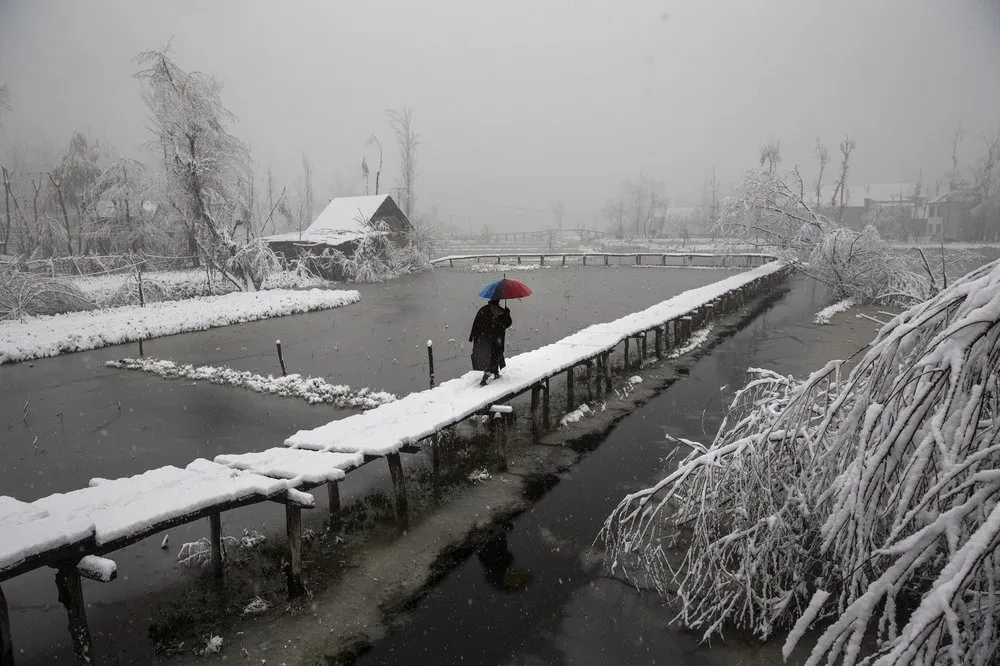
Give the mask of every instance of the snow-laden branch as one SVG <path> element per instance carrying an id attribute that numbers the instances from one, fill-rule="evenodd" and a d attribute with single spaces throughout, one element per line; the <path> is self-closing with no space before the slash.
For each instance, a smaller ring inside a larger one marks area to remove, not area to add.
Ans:
<path id="1" fill-rule="evenodd" d="M 652 580 L 659 591 L 675 588 L 682 604 L 678 619 L 708 636 L 734 624 L 767 639 L 780 629 L 796 625 L 785 646 L 787 655 L 813 621 L 833 617 L 815 646 L 808 663 L 929 664 L 948 661 L 979 664 L 995 663 L 1000 655 L 1000 508 L 1000 261 L 969 273 L 934 297 L 896 316 L 881 330 L 864 357 L 843 382 L 835 361 L 801 382 L 759 369 L 735 396 L 714 442 L 708 447 L 697 446 L 673 473 L 651 488 L 627 496 L 606 521 L 602 533 L 611 567 Z M 874 636 L 876 645 L 863 658 L 861 644 Z"/>

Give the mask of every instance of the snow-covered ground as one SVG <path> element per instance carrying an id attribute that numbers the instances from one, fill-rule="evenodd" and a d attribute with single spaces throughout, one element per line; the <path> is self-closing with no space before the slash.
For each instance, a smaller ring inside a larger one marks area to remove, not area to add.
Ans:
<path id="1" fill-rule="evenodd" d="M 160 288 L 165 300 L 176 300 L 198 296 L 215 295 L 233 292 L 236 287 L 216 274 L 210 284 L 205 269 L 187 269 L 143 273 L 143 283 Z M 133 273 L 118 273 L 112 274 L 72 277 L 69 281 L 100 308 L 115 299 L 126 285 L 134 285 L 137 279 Z M 267 277 L 263 285 L 263 289 L 287 289 L 319 287 L 329 284 L 325 279 L 311 275 L 287 271 L 281 271 Z"/>
<path id="2" fill-rule="evenodd" d="M 195 331 L 268 318 L 338 307 L 357 302 L 361 299 L 358 291 L 313 289 L 304 291 L 272 290 L 253 293 L 241 292 L 183 300 L 153 303 L 145 306 L 129 306 L 30 318 L 23 321 L 0 321 L 0 364 L 8 363 L 96 348 L 179 333 Z"/>
<path id="3" fill-rule="evenodd" d="M 837 314 L 848 310 L 855 306 L 853 299 L 845 299 L 824 308 L 817 313 L 813 319 L 813 323 L 819 325 L 824 325 L 829 324 L 833 316 Z"/>
<path id="4" fill-rule="evenodd" d="M 320 377 L 304 377 L 299 374 L 276 377 L 270 375 L 265 376 L 247 371 L 241 371 L 226 367 L 198 366 L 151 358 L 127 358 L 109 361 L 105 364 L 110 367 L 148 372 L 164 378 L 179 378 L 208 381 L 217 384 L 228 385 L 281 396 L 302 398 L 311 404 L 331 404 L 343 408 L 357 408 L 370 409 L 397 399 L 393 394 L 368 388 L 352 390 L 350 386 L 332 384 Z"/>

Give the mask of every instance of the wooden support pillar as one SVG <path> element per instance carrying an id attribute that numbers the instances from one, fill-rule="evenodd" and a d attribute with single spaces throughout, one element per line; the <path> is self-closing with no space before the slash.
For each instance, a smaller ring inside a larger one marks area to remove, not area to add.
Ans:
<path id="1" fill-rule="evenodd" d="M 567 412 L 576 410 L 574 390 L 574 369 L 571 365 L 566 371 L 567 393 Z"/>
<path id="2" fill-rule="evenodd" d="M 542 425 L 544 429 L 548 429 L 550 421 L 550 378 L 546 377 L 543 381 L 542 386 Z"/>
<path id="3" fill-rule="evenodd" d="M 661 255 L 661 266 L 666 266 L 667 262 L 667 256 L 668 255 L 665 254 Z"/>
<path id="4" fill-rule="evenodd" d="M 711 302 L 703 306 L 704 310 L 704 321 L 707 322 L 712 320 L 714 316 L 714 306 Z"/>
<path id="5" fill-rule="evenodd" d="M 406 492 L 402 467 L 399 452 L 386 454 L 386 457 L 392 481 L 395 498 L 397 519 L 400 525 L 404 527 L 408 527 L 408 512 Z"/>
<path id="6" fill-rule="evenodd" d="M 629 367 L 629 360 L 630 338 L 625 336 L 624 343 L 624 356 L 623 367 L 626 371 Z"/>
<path id="7" fill-rule="evenodd" d="M 612 387 L 612 377 L 610 355 L 610 351 L 603 352 L 603 365 L 605 389 L 605 394 L 610 394 Z"/>
<path id="8" fill-rule="evenodd" d="M 286 521 L 286 529 L 289 551 L 289 559 L 286 572 L 287 592 L 289 598 L 295 598 L 303 594 L 305 590 L 302 581 L 302 562 L 301 553 L 302 543 L 301 508 L 290 502 L 285 505 Z"/>
<path id="9" fill-rule="evenodd" d="M 609 259 L 608 255 L 604 255 L 604 265 L 607 266 L 609 265 Z"/>
<path id="10" fill-rule="evenodd" d="M 587 389 L 588 395 L 588 400 L 594 400 L 593 389 L 593 361 L 588 360 L 585 362 L 586 374 Z"/>
<path id="11" fill-rule="evenodd" d="M 449 266 L 453 268 L 454 266 L 454 261 L 453 259 L 449 259 Z"/>
<path id="12" fill-rule="evenodd" d="M 61 567 L 57 569 L 56 582 L 58 593 L 58 598 L 65 608 L 68 616 L 69 628 L 74 652 L 80 664 L 93 664 L 92 643 L 87 620 L 82 588 L 81 578 L 74 562 Z"/>
<path id="13" fill-rule="evenodd" d="M 582 265 L 585 266 L 587 265 L 587 256 L 585 253 L 582 258 Z"/>
<path id="14" fill-rule="evenodd" d="M 494 412 L 492 422 L 498 457 L 498 469 L 501 473 L 507 470 L 507 460 L 505 451 L 506 429 L 506 420 L 503 414 Z"/>
<path id="15" fill-rule="evenodd" d="M 339 481 L 332 480 L 327 482 L 327 486 L 329 503 L 329 511 L 331 519 L 331 523 L 339 521 L 341 509 L 341 500 L 339 486 Z"/>
<path id="16" fill-rule="evenodd" d="M 540 255 L 540 266 L 544 266 L 545 257 L 544 255 Z"/>
<path id="17" fill-rule="evenodd" d="M 659 359 L 663 354 L 663 335 L 661 327 L 657 326 L 654 332 L 654 352 Z"/>
<path id="18" fill-rule="evenodd" d="M 497 265 L 500 265 L 501 263 L 501 257 L 499 254 L 497 257 Z"/>
<path id="19" fill-rule="evenodd" d="M 641 256 L 640 254 L 636 254 L 635 257 L 635 264 L 637 265 L 641 265 Z"/>
<path id="20" fill-rule="evenodd" d="M 641 352 L 641 359 L 645 361 L 648 357 L 647 344 L 647 333 L 648 332 L 644 331 L 639 339 L 640 346 Z"/>
<path id="21" fill-rule="evenodd" d="M 673 322 L 673 346 L 676 348 L 682 347 L 682 340 L 683 342 L 681 331 L 680 320 L 676 318 Z"/>
<path id="22" fill-rule="evenodd" d="M 14 655 L 8 608 L 6 599 L 3 593 L 2 587 L 0 587 L 0 666 L 14 666 Z"/>
<path id="23" fill-rule="evenodd" d="M 688 316 L 680 318 L 683 339 L 686 341 L 689 340 L 692 334 L 692 319 Z"/>
<path id="24" fill-rule="evenodd" d="M 566 264 L 566 255 L 562 255 L 562 266 L 565 266 Z"/>
<path id="25" fill-rule="evenodd" d="M 517 264 L 520 265 L 522 264 L 522 257 L 523 256 L 519 255 L 517 257 Z"/>
<path id="26" fill-rule="evenodd" d="M 531 389 L 531 423 L 533 431 L 537 431 L 538 427 L 539 413 L 542 389 L 542 384 L 534 384 Z"/>
<path id="27" fill-rule="evenodd" d="M 221 514 L 218 512 L 214 512 L 209 515 L 210 531 L 211 560 L 213 576 L 216 578 L 222 578 L 224 571 L 223 566 L 221 524 Z"/>

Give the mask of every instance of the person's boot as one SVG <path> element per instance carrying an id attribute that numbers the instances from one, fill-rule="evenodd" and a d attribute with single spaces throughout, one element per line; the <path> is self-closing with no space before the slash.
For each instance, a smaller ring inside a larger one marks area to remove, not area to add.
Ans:
<path id="1" fill-rule="evenodd" d="M 484 373 L 479 385 L 481 386 L 485 386 L 488 382 L 489 374 L 485 372 Z"/>

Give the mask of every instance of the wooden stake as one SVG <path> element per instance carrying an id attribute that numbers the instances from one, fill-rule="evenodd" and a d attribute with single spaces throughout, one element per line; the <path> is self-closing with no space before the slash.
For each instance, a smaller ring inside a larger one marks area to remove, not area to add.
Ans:
<path id="1" fill-rule="evenodd" d="M 662 357 L 663 353 L 663 333 L 662 328 L 658 326 L 654 332 L 654 343 L 655 353 L 657 357 Z"/>
<path id="2" fill-rule="evenodd" d="M 623 367 L 626 371 L 629 367 L 629 358 L 630 338 L 626 337 L 624 340 L 624 356 Z"/>
<path id="3" fill-rule="evenodd" d="M 210 530 L 211 560 L 214 578 L 221 578 L 224 572 L 223 565 L 221 531 L 221 514 L 217 512 L 209 514 Z"/>
<path id="4" fill-rule="evenodd" d="M 283 377 L 286 376 L 286 370 L 285 365 L 283 359 L 281 341 L 277 338 L 276 343 L 277 353 Z"/>
<path id="5" fill-rule="evenodd" d="M 427 342 L 427 349 L 429 373 L 429 385 L 432 390 L 435 386 L 434 359 L 433 354 L 433 342 L 429 339 Z"/>
<path id="6" fill-rule="evenodd" d="M 13 647 L 8 607 L 2 588 L 0 586 L 0 666 L 14 666 Z"/>
<path id="7" fill-rule="evenodd" d="M 605 386 L 605 393 L 610 394 L 612 387 L 612 375 L 610 357 L 610 352 L 603 352 L 603 363 Z"/>
<path id="8" fill-rule="evenodd" d="M 386 455 L 388 465 L 393 485 L 396 507 L 397 520 L 402 527 L 408 527 L 408 511 L 405 484 L 399 452 L 394 452 Z"/>
<path id="9" fill-rule="evenodd" d="M 56 575 L 56 582 L 59 600 L 66 609 L 69 622 L 69 626 L 74 652 L 80 664 L 93 664 L 92 643 L 86 616 L 81 579 L 74 563 L 58 568 Z"/>
<path id="10" fill-rule="evenodd" d="M 674 347 L 677 348 L 681 347 L 683 339 L 681 330 L 680 321 L 676 319 L 673 322 L 674 343 Z"/>
<path id="11" fill-rule="evenodd" d="M 585 362 L 586 374 L 586 379 L 588 396 L 588 400 L 594 400 L 593 391 L 593 381 L 592 377 L 593 369 L 593 363 L 590 359 Z"/>
<path id="12" fill-rule="evenodd" d="M 302 543 L 301 508 L 290 503 L 285 505 L 286 519 L 286 529 L 289 551 L 289 561 L 286 573 L 288 597 L 292 599 L 301 595 L 305 592 L 302 580 L 302 562 L 301 553 Z"/>

